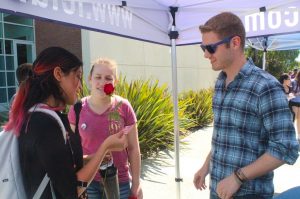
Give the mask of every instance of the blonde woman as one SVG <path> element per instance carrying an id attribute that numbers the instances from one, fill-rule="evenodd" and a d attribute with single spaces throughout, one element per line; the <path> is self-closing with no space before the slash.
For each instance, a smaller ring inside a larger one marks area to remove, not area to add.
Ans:
<path id="1" fill-rule="evenodd" d="M 120 195 L 120 199 L 127 199 L 131 196 L 142 199 L 142 190 L 140 184 L 140 174 L 141 162 L 137 128 L 136 124 L 137 120 L 133 109 L 128 100 L 113 94 L 112 92 L 117 83 L 117 64 L 112 60 L 100 58 L 93 63 L 90 72 L 88 79 L 91 91 L 91 95 L 82 99 L 82 109 L 80 115 L 79 126 L 79 130 L 82 140 L 83 152 L 87 160 L 95 154 L 95 149 L 111 134 L 117 133 L 126 127 L 131 127 L 128 131 L 128 147 L 126 150 L 119 152 L 113 152 L 111 157 L 107 159 L 112 159 L 113 163 L 118 169 L 118 175 Z M 87 190 L 89 199 L 104 198 L 103 188 L 101 176 L 98 173 Z M 75 124 L 75 114 L 72 107 L 69 114 L 69 119 L 71 124 Z M 131 176 L 128 174 L 130 170 Z"/>

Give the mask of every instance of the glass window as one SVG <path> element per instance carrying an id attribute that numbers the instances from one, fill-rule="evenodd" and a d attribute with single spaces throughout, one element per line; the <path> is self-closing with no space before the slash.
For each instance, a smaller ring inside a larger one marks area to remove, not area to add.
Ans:
<path id="1" fill-rule="evenodd" d="M 15 72 L 7 72 L 7 86 L 15 86 L 16 85 L 15 78 Z"/>
<path id="2" fill-rule="evenodd" d="M 12 88 L 8 88 L 8 99 L 10 100 L 12 97 L 16 92 L 16 88 L 14 87 Z"/>
<path id="3" fill-rule="evenodd" d="M 6 56 L 6 70 L 13 70 L 14 71 L 15 70 L 14 63 L 14 57 L 12 56 Z"/>
<path id="4" fill-rule="evenodd" d="M 0 21 L 2 21 L 2 13 L 0 13 Z"/>
<path id="5" fill-rule="evenodd" d="M 6 85 L 6 83 L 5 78 L 6 80 L 5 76 L 5 72 L 0 72 L 0 87 L 5 87 Z"/>
<path id="6" fill-rule="evenodd" d="M 0 22 L 0 38 L 3 38 L 3 24 L 4 23 Z"/>
<path id="7" fill-rule="evenodd" d="M 4 61 L 4 56 L 2 55 L 0 55 L 0 70 L 5 70 Z"/>
<path id="8" fill-rule="evenodd" d="M 33 41 L 34 40 L 33 35 L 33 27 L 28 27 L 16 25 L 10 24 L 5 24 L 4 22 L 4 33 L 6 38 L 13 39 L 25 40 L 29 41 Z"/>
<path id="9" fill-rule="evenodd" d="M 8 14 L 3 14 L 3 18 L 4 20 L 2 21 L 7 22 L 9 22 L 19 24 L 27 25 L 32 26 L 33 24 L 33 19 L 27 18 L 23 16 L 19 16 Z"/>
<path id="10" fill-rule="evenodd" d="M 0 103 L 7 103 L 7 97 L 6 88 L 0 88 Z"/>
<path id="11" fill-rule="evenodd" d="M 13 42 L 10 40 L 5 40 L 5 53 L 8 54 L 13 54 Z"/>
<path id="12" fill-rule="evenodd" d="M 4 54 L 3 41 L 4 40 L 0 39 L 0 54 Z"/>
<path id="13" fill-rule="evenodd" d="M 16 49 L 17 53 L 17 65 L 19 65 L 23 63 L 31 63 L 33 62 L 32 53 L 32 45 L 24 44 L 19 44 L 19 42 L 16 46 L 17 50 Z"/>

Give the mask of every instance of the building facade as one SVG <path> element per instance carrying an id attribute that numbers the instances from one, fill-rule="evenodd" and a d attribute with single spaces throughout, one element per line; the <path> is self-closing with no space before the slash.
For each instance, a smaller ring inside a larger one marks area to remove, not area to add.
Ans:
<path id="1" fill-rule="evenodd" d="M 59 24 L 40 20 L 36 20 L 29 18 L 14 15 L 0 12 L 0 111 L 7 108 L 11 98 L 15 93 L 18 87 L 18 84 L 15 71 L 18 66 L 23 63 L 32 63 L 38 54 L 44 49 L 51 46 L 59 46 L 67 49 L 73 53 L 81 59 L 82 57 L 81 34 L 81 30 L 78 28 L 74 28 Z"/>
<path id="2" fill-rule="evenodd" d="M 34 23 L 33 19 L 27 18 L 22 17 L 4 13 L 0 13 L 0 105 L 7 104 L 15 93 L 18 86 L 15 73 L 17 65 L 24 63 L 32 63 L 35 57 L 35 36 Z"/>

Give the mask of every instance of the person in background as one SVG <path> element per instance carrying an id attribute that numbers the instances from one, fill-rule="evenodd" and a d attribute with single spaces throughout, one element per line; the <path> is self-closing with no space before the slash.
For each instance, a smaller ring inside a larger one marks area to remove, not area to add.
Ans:
<path id="1" fill-rule="evenodd" d="M 17 67 L 16 72 L 16 76 L 18 84 L 18 86 L 25 80 L 30 76 L 31 76 L 32 70 L 32 64 L 30 63 L 24 63 L 22 64 L 21 64 Z M 10 100 L 9 104 L 11 108 L 12 101 L 14 100 L 16 94 L 14 94 Z"/>
<path id="2" fill-rule="evenodd" d="M 288 98 L 289 98 L 289 94 L 292 92 L 291 81 L 290 76 L 288 74 L 284 73 L 279 77 L 279 81 L 282 85 L 284 89 L 284 91 Z"/>
<path id="3" fill-rule="evenodd" d="M 245 39 L 245 29 L 239 17 L 229 12 L 224 12 L 210 18 L 204 25 L 199 26 L 202 36 L 202 42 L 201 47 L 204 52 L 204 57 L 210 60 L 213 70 L 220 72 L 216 82 L 213 100 L 214 124 L 212 139 L 212 148 L 203 165 L 194 175 L 194 184 L 196 188 L 201 190 L 206 188 L 205 177 L 210 173 L 210 199 L 271 199 L 274 193 L 273 176 L 273 170 L 286 163 L 294 164 L 298 157 L 298 143 L 295 136 L 295 131 L 286 97 L 278 80 L 263 70 L 255 66 L 252 60 L 246 58 L 244 53 Z"/>
<path id="4" fill-rule="evenodd" d="M 294 69 L 292 74 L 291 75 L 291 80 L 294 80 L 296 78 L 298 71 L 298 69 Z"/>
<path id="5" fill-rule="evenodd" d="M 88 79 L 91 90 L 91 95 L 82 99 L 82 109 L 80 115 L 79 126 L 80 126 L 79 130 L 82 140 L 83 152 L 87 160 L 92 157 L 96 150 L 109 135 L 117 132 L 124 128 L 129 127 L 128 138 L 128 147 L 126 150 L 119 152 L 114 152 L 107 159 L 108 163 L 111 159 L 118 170 L 118 175 L 120 195 L 120 199 L 128 199 L 129 196 L 135 197 L 139 199 L 143 198 L 140 182 L 141 158 L 138 138 L 137 121 L 134 111 L 128 100 L 112 93 L 113 90 L 117 83 L 117 65 L 113 60 L 100 58 L 93 63 L 90 72 Z M 89 199 L 103 198 L 105 195 L 103 191 L 103 186 L 101 182 L 101 176 L 98 174 L 88 188 L 87 191 Z M 75 114 L 72 106 L 69 113 L 69 120 L 74 129 L 75 119 Z M 130 181 L 129 170 L 132 176 L 130 188 Z"/>
<path id="6" fill-rule="evenodd" d="M 16 74 L 17 80 L 19 85 L 30 76 L 32 75 L 32 64 L 30 63 L 22 63 L 24 64 L 20 64 L 16 70 Z"/>
<path id="7" fill-rule="evenodd" d="M 292 92 L 296 95 L 294 96 L 299 96 L 300 94 L 300 70 L 296 75 L 294 79 L 292 81 Z"/>
<path id="8" fill-rule="evenodd" d="M 125 134 L 121 132 L 118 134 L 110 136 L 98 147 L 92 159 L 83 167 L 82 149 L 80 139 L 80 135 L 73 132 L 70 127 L 67 116 L 63 112 L 66 106 L 76 103 L 77 97 L 77 92 L 81 89 L 82 69 L 82 62 L 74 55 L 65 49 L 58 47 L 51 47 L 42 51 L 35 60 L 32 67 L 32 72 L 27 79 L 21 82 L 9 114 L 9 120 L 4 127 L 6 131 L 12 130 L 18 136 L 20 164 L 27 198 L 32 198 L 46 173 L 47 174 L 53 187 L 54 192 L 56 199 L 71 199 L 84 198 L 83 193 L 87 184 L 93 179 L 104 156 L 110 150 L 122 150 L 126 147 L 127 139 Z M 66 144 L 59 123 L 49 115 L 42 112 L 34 112 L 28 113 L 30 108 L 41 107 L 55 111 L 61 120 L 67 132 Z M 51 189 L 49 183 L 43 193 L 41 199 L 52 198 Z"/>
<path id="9" fill-rule="evenodd" d="M 292 91 L 294 98 L 293 97 L 290 101 L 292 108 L 293 113 L 295 114 L 294 119 L 295 117 L 295 122 L 296 130 L 298 138 L 298 142 L 300 143 L 300 71 L 299 71 L 292 82 Z"/>

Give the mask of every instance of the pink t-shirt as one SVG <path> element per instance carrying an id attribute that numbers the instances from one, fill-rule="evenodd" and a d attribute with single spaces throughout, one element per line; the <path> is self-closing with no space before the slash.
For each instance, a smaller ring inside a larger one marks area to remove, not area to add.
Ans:
<path id="1" fill-rule="evenodd" d="M 82 99 L 82 108 L 81 112 L 78 126 L 81 137 L 81 141 L 83 149 L 83 155 L 89 155 L 95 153 L 98 148 L 109 135 L 118 132 L 126 126 L 134 125 L 137 121 L 134 111 L 129 101 L 119 96 L 114 95 L 112 107 L 105 111 L 104 113 L 100 114 L 95 113 L 90 107 L 86 97 Z M 128 155 L 126 150 L 119 152 L 113 152 L 113 161 L 115 165 L 118 169 L 119 182 L 129 182 L 128 163 Z M 76 120 L 75 113 L 72 105 L 68 114 L 69 122 L 74 125 Z M 101 178 L 98 172 L 94 180 L 99 181 Z M 111 123 L 109 117 L 113 116 Z"/>

